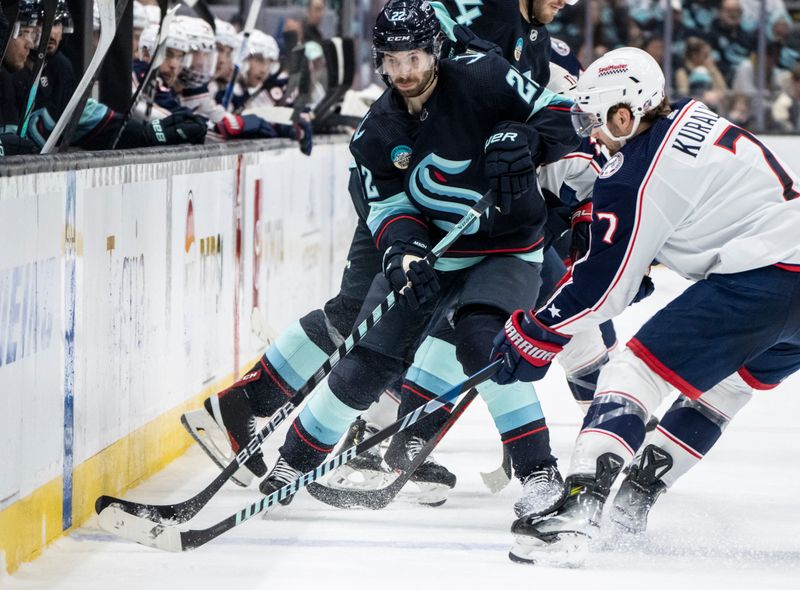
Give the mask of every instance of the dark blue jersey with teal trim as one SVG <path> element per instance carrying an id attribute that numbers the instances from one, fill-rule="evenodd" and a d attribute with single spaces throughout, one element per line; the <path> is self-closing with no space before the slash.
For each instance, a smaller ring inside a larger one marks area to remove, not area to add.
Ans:
<path id="1" fill-rule="evenodd" d="M 401 97 L 388 89 L 372 107 L 353 136 L 351 148 L 370 207 L 368 222 L 379 249 L 387 249 L 393 242 L 419 240 L 429 244 L 436 241 L 457 222 L 489 187 L 484 172 L 484 144 L 499 123 L 510 120 L 525 123 L 522 129 L 528 136 L 535 165 L 555 161 L 576 147 L 579 141 L 569 121 L 569 102 L 536 85 L 498 55 L 475 53 L 440 62 L 437 86 L 419 114 L 409 114 Z M 513 202 L 511 214 L 501 216 L 494 211 L 466 232 L 445 255 L 452 257 L 462 257 L 493 253 L 525 253 L 540 248 L 541 228 L 546 215 L 544 200 L 536 190 Z"/>
<path id="2" fill-rule="evenodd" d="M 435 9 L 443 28 L 451 38 L 450 31 L 454 23 L 466 26 L 476 35 L 499 46 L 504 57 L 521 72 L 542 87 L 547 85 L 550 74 L 549 65 L 551 49 L 549 34 L 545 25 L 536 22 L 530 23 L 523 18 L 520 12 L 519 2 L 515 0 L 437 0 L 430 3 Z M 453 22 L 447 22 L 446 13 Z"/>

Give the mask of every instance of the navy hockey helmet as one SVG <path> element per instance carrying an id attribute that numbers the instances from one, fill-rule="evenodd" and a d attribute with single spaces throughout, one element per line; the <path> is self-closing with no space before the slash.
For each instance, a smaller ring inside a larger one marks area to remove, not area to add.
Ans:
<path id="1" fill-rule="evenodd" d="M 55 22 L 61 24 L 63 27 L 63 33 L 69 34 L 74 32 L 74 23 L 70 12 L 67 5 L 66 0 L 58 0 L 55 16 Z"/>
<path id="2" fill-rule="evenodd" d="M 36 26 L 40 24 L 43 19 L 43 6 L 41 0 L 21 0 L 19 3 L 16 22 L 23 26 Z"/>
<path id="3" fill-rule="evenodd" d="M 385 52 L 398 52 L 422 49 L 432 54 L 437 62 L 440 56 L 442 45 L 444 39 L 438 19 L 433 8 L 427 0 L 390 0 L 379 13 L 373 31 L 373 56 L 375 67 L 382 75 L 385 82 L 389 83 L 388 77 L 382 72 L 383 58 Z"/>

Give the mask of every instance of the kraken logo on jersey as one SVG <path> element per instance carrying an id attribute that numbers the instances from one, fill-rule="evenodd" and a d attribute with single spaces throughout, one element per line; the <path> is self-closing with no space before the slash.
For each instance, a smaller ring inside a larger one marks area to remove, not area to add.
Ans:
<path id="1" fill-rule="evenodd" d="M 452 214 L 461 219 L 483 196 L 472 190 L 446 184 L 447 180 L 443 174 L 456 175 L 466 171 L 471 164 L 472 160 L 453 161 L 431 153 L 421 160 L 415 167 L 409 177 L 409 191 L 413 199 L 421 205 L 429 209 Z M 449 231 L 457 223 L 434 218 L 433 223 L 442 230 Z M 473 224 L 464 232 L 465 235 L 477 233 L 480 224 Z M 459 199 L 467 202 L 459 202 L 450 199 Z M 438 183 L 437 178 L 442 181 Z"/>

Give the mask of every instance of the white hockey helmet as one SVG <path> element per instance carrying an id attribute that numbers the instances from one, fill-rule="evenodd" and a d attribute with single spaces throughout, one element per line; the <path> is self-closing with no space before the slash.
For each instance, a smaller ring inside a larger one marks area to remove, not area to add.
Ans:
<path id="1" fill-rule="evenodd" d="M 279 61 L 280 53 L 278 45 L 275 39 L 271 36 L 255 28 L 251 33 L 248 39 L 244 62 L 242 65 L 243 75 L 247 76 L 247 58 L 252 57 L 259 57 L 273 61 L 270 70 L 270 74 L 276 74 L 280 67 Z M 240 41 L 244 38 L 240 33 Z"/>
<path id="2" fill-rule="evenodd" d="M 188 49 L 185 55 L 182 68 L 178 75 L 178 79 L 185 88 L 196 88 L 205 84 L 210 80 L 215 70 L 217 57 L 216 42 L 214 32 L 209 23 L 200 18 L 184 16 L 179 16 L 174 20 L 170 30 L 170 36 L 174 28 L 179 37 L 185 38 L 188 44 Z"/>
<path id="3" fill-rule="evenodd" d="M 239 48 L 241 40 L 234 26 L 228 22 L 217 18 L 215 19 L 216 35 L 216 42 L 223 46 L 232 48 L 235 52 Z"/>
<path id="4" fill-rule="evenodd" d="M 138 1 L 139 0 L 134 0 L 133 7 L 133 29 L 145 29 L 150 23 L 148 16 L 145 9 L 145 6 Z"/>
<path id="5" fill-rule="evenodd" d="M 579 78 L 575 91 L 573 111 L 573 123 L 578 133 L 583 136 L 589 136 L 594 128 L 600 128 L 613 140 L 623 143 L 635 135 L 642 117 L 648 112 L 658 107 L 665 97 L 665 79 L 660 67 L 653 57 L 641 49 L 630 47 L 625 47 L 608 52 L 589 66 Z M 616 137 L 608 129 L 607 118 L 610 108 L 620 104 L 628 105 L 634 118 L 633 128 L 627 136 Z"/>
<path id="6" fill-rule="evenodd" d="M 95 1 L 93 4 L 93 32 L 100 32 L 101 24 L 99 8 Z"/>
<path id="7" fill-rule="evenodd" d="M 547 85 L 547 89 L 555 93 L 570 99 L 574 100 L 576 86 L 578 78 L 572 74 L 566 69 L 558 64 L 551 62 L 549 63 L 550 77 Z"/>
<path id="8" fill-rule="evenodd" d="M 148 20 L 148 24 L 154 24 L 159 25 L 161 21 L 161 10 L 159 6 L 155 5 L 143 5 L 143 10 L 145 15 Z"/>

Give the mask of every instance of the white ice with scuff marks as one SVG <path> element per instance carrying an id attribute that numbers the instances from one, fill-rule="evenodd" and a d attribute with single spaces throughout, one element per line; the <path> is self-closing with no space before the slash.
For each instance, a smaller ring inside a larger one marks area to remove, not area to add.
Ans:
<path id="1" fill-rule="evenodd" d="M 800 590 L 800 430 L 796 421 L 800 408 L 800 377 L 794 376 L 774 391 L 759 392 L 730 426 L 709 456 L 657 501 L 646 536 L 626 546 L 596 546 L 582 569 L 564 570 L 512 564 L 506 556 L 512 540 L 508 531 L 520 486 L 515 481 L 496 496 L 488 493 L 478 474 L 498 467 L 501 455 L 497 433 L 483 404 L 477 400 L 443 441 L 435 456 L 458 475 L 459 481 L 446 504 L 436 509 L 396 503 L 382 511 L 343 511 L 320 504 L 303 491 L 291 506 L 274 510 L 266 521 L 258 516 L 196 551 L 170 555 L 123 541 L 99 530 L 93 520 L 48 548 L 40 558 L 0 581 L 2 590 L 104 590 L 245 589 L 282 590 L 290 586 L 312 590 L 454 589 L 550 590 L 555 588 L 669 590 L 699 588 Z M 196 446 L 168 468 L 128 494 L 128 498 L 152 502 L 170 502 L 188 498 L 208 483 L 218 471 Z M 551 429 L 552 444 L 565 470 L 580 417 L 557 366 L 537 388 Z M 656 294 L 630 309 L 616 322 L 623 342 L 655 310 L 687 284 L 661 268 L 654 271 Z M 205 528 L 259 498 L 258 492 L 228 484 L 191 524 Z M 267 440 L 267 458 L 273 458 L 283 435 Z"/>

